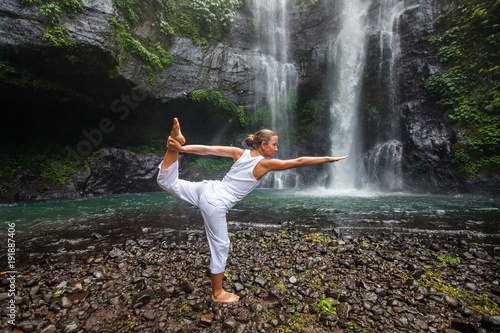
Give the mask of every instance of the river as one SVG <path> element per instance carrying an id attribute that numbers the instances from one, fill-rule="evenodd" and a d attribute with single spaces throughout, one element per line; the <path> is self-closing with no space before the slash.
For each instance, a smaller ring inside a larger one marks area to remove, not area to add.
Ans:
<path id="1" fill-rule="evenodd" d="M 231 232 L 243 229 L 254 228 L 278 231 L 291 227 L 318 232 L 335 232 L 346 237 L 370 233 L 397 233 L 403 236 L 431 239 L 435 237 L 464 239 L 468 242 L 482 244 L 491 248 L 500 245 L 500 232 L 498 226 L 500 214 L 500 199 L 475 197 L 372 193 L 355 191 L 345 192 L 320 189 L 297 190 L 256 189 L 228 213 L 228 225 Z M 0 204 L 0 219 L 3 230 L 1 238 L 6 238 L 8 227 L 7 223 L 15 223 L 15 235 L 17 250 L 21 259 L 33 253 L 51 253 L 93 250 L 98 243 L 94 239 L 106 239 L 108 244 L 120 243 L 128 239 L 141 239 L 144 234 L 160 230 L 175 233 L 191 230 L 195 232 L 203 230 L 203 222 L 197 209 L 166 193 L 143 193 L 71 200 Z M 2 239 L 2 248 L 6 247 L 7 240 Z"/>

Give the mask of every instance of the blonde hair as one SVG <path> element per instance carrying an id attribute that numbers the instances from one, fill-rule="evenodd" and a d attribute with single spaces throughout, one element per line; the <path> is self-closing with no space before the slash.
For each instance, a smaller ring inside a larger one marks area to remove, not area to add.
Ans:
<path id="1" fill-rule="evenodd" d="M 264 142 L 269 145 L 269 142 L 273 136 L 277 136 L 277 133 L 271 130 L 267 129 L 262 129 L 253 134 L 248 135 L 245 141 L 245 142 L 249 147 L 253 147 L 254 149 L 258 149 L 263 141 Z"/>

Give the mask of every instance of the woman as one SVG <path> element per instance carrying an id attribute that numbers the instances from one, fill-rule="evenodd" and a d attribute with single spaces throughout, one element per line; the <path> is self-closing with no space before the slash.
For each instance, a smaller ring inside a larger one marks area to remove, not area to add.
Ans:
<path id="1" fill-rule="evenodd" d="M 330 162 L 335 162 L 348 157 L 303 157 L 287 160 L 271 159 L 278 150 L 278 137 L 275 132 L 265 129 L 247 137 L 246 144 L 254 150 L 246 150 L 239 147 L 195 145 L 184 145 L 186 141 L 181 132 L 178 120 L 174 117 L 174 124 L 167 145 L 167 151 L 163 160 L 159 166 L 158 183 L 164 190 L 200 208 L 204 222 L 211 255 L 210 266 L 212 285 L 212 298 L 214 302 L 235 303 L 240 299 L 237 295 L 224 291 L 222 287 L 223 277 L 230 244 L 226 221 L 226 214 L 229 209 L 259 185 L 261 178 L 270 171 L 278 171 Z M 201 155 L 213 155 L 233 158 L 235 163 L 222 181 L 189 182 L 178 178 L 178 156 L 179 152 Z"/>

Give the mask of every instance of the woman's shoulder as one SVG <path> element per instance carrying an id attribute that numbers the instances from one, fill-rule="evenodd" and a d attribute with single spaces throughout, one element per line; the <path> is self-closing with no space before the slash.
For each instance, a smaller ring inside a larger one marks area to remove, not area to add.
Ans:
<path id="1" fill-rule="evenodd" d="M 246 152 L 247 150 L 242 148 L 236 147 L 231 147 L 234 148 L 233 153 L 233 158 L 235 162 L 239 160 Z"/>

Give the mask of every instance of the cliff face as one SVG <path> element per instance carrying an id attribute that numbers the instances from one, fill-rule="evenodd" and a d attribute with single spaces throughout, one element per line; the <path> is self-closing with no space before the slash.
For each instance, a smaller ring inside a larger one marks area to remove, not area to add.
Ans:
<path id="1" fill-rule="evenodd" d="M 256 110 L 255 64 L 261 59 L 255 48 L 256 38 L 245 13 L 237 12 L 226 42 L 201 48 L 186 37 L 175 37 L 170 50 L 174 58 L 173 64 L 159 71 L 154 86 L 146 84 L 146 73 L 141 60 L 132 54 L 117 50 L 116 37 L 110 24 L 110 18 L 120 15 L 112 0 L 84 1 L 84 10 L 76 15 L 63 17 L 61 24 L 68 32 L 67 39 L 73 43 L 70 47 L 55 47 L 42 40 L 47 28 L 36 7 L 25 7 L 15 0 L 7 0 L 0 3 L 0 60 L 9 64 L 9 68 L 4 67 L 0 82 L 4 110 L 2 114 L 4 129 L 3 138 L 22 143 L 26 132 L 50 133 L 64 146 L 65 139 L 104 118 L 120 116 L 118 105 L 136 108 L 138 100 L 152 109 L 161 109 L 163 100 L 181 100 L 189 92 L 199 89 L 220 91 L 223 98 L 244 106 L 246 110 Z M 389 124 L 388 118 L 396 118 L 397 128 L 394 135 L 400 143 L 403 189 L 420 192 L 472 192 L 497 193 L 495 182 L 488 180 L 463 181 L 453 176 L 450 170 L 451 144 L 456 141 L 456 134 L 425 90 L 425 81 L 428 76 L 440 70 L 435 51 L 426 41 L 433 33 L 433 22 L 436 16 L 449 6 L 449 1 L 414 0 L 406 1 L 397 21 L 400 47 L 397 63 L 391 75 L 394 87 L 389 97 L 375 79 L 366 79 L 363 85 L 363 103 L 377 107 L 378 113 L 363 119 L 363 147 L 367 152 L 373 149 L 376 141 L 392 140 L 385 134 L 394 124 Z M 297 70 L 299 99 L 305 100 L 330 84 L 327 50 L 339 28 L 339 1 L 324 0 L 313 6 L 308 0 L 290 8 L 290 57 Z M 376 34 L 368 35 L 366 73 L 375 72 L 383 60 Z M 86 178 L 71 188 L 78 188 L 77 195 L 106 194 L 106 188 L 81 187 L 91 177 L 83 170 L 74 177 Z M 309 154 L 329 153 L 326 141 L 319 139 L 303 149 Z M 130 187 L 131 192 L 157 189 L 153 179 L 148 186 Z M 381 5 L 378 0 L 373 0 L 368 16 L 376 16 Z M 147 27 L 134 31 L 141 38 L 148 39 L 152 32 Z M 138 158 L 114 152 L 113 158 Z M 192 117 L 211 119 L 211 114 L 199 114 Z M 139 163 L 136 170 L 127 170 L 133 174 L 141 173 Z M 171 114 L 182 112 L 169 105 Z M 396 101 L 392 105 L 387 104 L 388 97 Z M 18 199 L 26 199 L 34 196 L 24 195 Z M 122 189 L 113 192 L 127 191 L 126 186 Z"/>
<path id="2" fill-rule="evenodd" d="M 451 144 L 456 140 L 454 132 L 448 125 L 445 118 L 432 101 L 424 87 L 426 78 L 438 71 L 439 65 L 435 49 L 431 47 L 427 41 L 434 32 L 432 24 L 437 15 L 447 9 L 448 5 L 444 2 L 425 1 L 415 2 L 415 4 L 402 14 L 399 27 L 402 47 L 401 61 L 398 70 L 400 79 L 398 93 L 400 101 L 401 124 L 403 141 L 404 157 L 402 166 L 408 188 L 423 191 L 439 192 L 442 188 L 440 184 L 448 183 L 449 188 L 459 186 L 458 180 L 450 174 Z"/>

